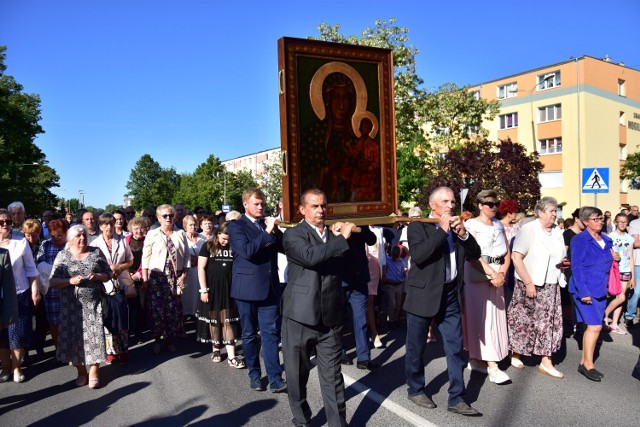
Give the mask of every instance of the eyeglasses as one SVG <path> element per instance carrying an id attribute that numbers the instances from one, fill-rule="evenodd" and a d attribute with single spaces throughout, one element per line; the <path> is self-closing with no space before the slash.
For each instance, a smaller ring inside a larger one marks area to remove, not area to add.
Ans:
<path id="1" fill-rule="evenodd" d="M 165 219 L 167 219 L 174 218 L 175 214 L 162 214 L 161 217 Z"/>
<path id="2" fill-rule="evenodd" d="M 595 222 L 601 222 L 603 221 L 603 217 L 595 217 L 591 218 L 589 218 L 587 219 Z"/>
<path id="3" fill-rule="evenodd" d="M 482 202 L 481 204 L 489 207 L 490 208 L 499 207 L 500 203 L 501 202 Z"/>
<path id="4" fill-rule="evenodd" d="M 5 219 L 7 220 L 0 220 L 0 226 L 2 226 L 9 225 L 9 226 L 13 225 L 13 221 L 9 219 Z"/>

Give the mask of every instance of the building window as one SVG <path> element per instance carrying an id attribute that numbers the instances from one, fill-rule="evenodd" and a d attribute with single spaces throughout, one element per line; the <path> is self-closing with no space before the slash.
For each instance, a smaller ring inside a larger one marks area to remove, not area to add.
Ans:
<path id="1" fill-rule="evenodd" d="M 629 185 L 627 180 L 620 180 L 620 192 L 625 193 L 627 193 L 629 189 Z"/>
<path id="2" fill-rule="evenodd" d="M 542 155 L 543 154 L 547 154 L 562 153 L 562 138 L 552 138 L 550 139 L 544 139 L 538 141 L 538 153 Z"/>
<path id="3" fill-rule="evenodd" d="M 517 96 L 518 90 L 517 84 L 518 83 L 515 82 L 500 86 L 497 87 L 497 98 L 500 99 L 515 97 Z"/>
<path id="4" fill-rule="evenodd" d="M 514 128 L 518 126 L 518 112 L 502 115 L 499 116 L 499 129 L 507 129 Z"/>
<path id="5" fill-rule="evenodd" d="M 563 172 L 559 171 L 554 171 L 552 172 L 541 172 L 539 175 L 539 180 L 543 188 L 563 188 Z"/>
<path id="6" fill-rule="evenodd" d="M 620 110 L 619 117 L 619 123 L 621 126 L 625 126 L 626 121 L 625 118 L 625 112 L 621 111 Z"/>
<path id="7" fill-rule="evenodd" d="M 561 85 L 560 74 L 560 70 L 555 72 L 549 73 L 537 76 L 537 84 L 536 86 L 538 90 L 543 90 L 559 86 Z"/>
<path id="8" fill-rule="evenodd" d="M 539 123 L 557 120 L 561 120 L 561 104 L 557 104 L 555 105 L 539 108 Z"/>
<path id="9" fill-rule="evenodd" d="M 470 135 L 478 135 L 480 132 L 480 127 L 478 126 L 468 126 L 467 129 L 467 133 Z"/>
<path id="10" fill-rule="evenodd" d="M 618 95 L 621 96 L 625 97 L 626 96 L 625 85 L 625 80 L 619 79 L 618 80 Z"/>
<path id="11" fill-rule="evenodd" d="M 478 100 L 480 99 L 480 92 L 478 89 L 476 92 L 475 90 L 472 94 L 473 99 Z"/>

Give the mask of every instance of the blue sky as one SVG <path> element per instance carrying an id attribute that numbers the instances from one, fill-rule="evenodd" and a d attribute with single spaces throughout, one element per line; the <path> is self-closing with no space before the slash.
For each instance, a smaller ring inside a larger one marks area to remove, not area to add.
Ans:
<path id="1" fill-rule="evenodd" d="M 409 27 L 410 42 L 418 48 L 418 74 L 425 80 L 425 89 L 434 89 L 444 83 L 473 84 L 582 56 L 609 57 L 640 70 L 640 0 L 606 2 L 593 0 L 540 2 L 480 1 L 276 1 L 250 2 L 139 0 L 70 1 L 0 0 L 0 44 L 7 45 L 7 71 L 30 92 L 41 96 L 43 134 L 36 141 L 60 176 L 61 188 L 54 192 L 65 198 L 78 197 L 78 189 L 85 192 L 85 203 L 97 207 L 121 203 L 132 166 L 146 152 L 164 167 L 173 166 L 179 172 L 191 172 L 212 153 L 223 160 L 280 145 L 277 82 L 277 40 L 284 36 L 304 38 L 318 33 L 316 26 L 323 21 L 341 25 L 344 34 L 355 34 L 380 19 L 397 18 L 397 25 Z"/>

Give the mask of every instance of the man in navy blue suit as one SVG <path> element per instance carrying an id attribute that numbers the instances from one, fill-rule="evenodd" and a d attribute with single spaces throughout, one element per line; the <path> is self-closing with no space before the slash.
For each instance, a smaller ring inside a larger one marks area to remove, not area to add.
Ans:
<path id="1" fill-rule="evenodd" d="M 232 273 L 231 297 L 235 299 L 240 317 L 244 355 L 250 378 L 250 389 L 257 391 L 265 391 L 261 379 L 262 374 L 259 360 L 260 340 L 263 348 L 263 358 L 271 391 L 275 393 L 286 392 L 287 388 L 286 382 L 282 378 L 282 368 L 280 364 L 278 343 L 280 339 L 279 322 L 279 283 L 277 263 L 277 253 L 282 250 L 282 234 L 275 225 L 276 218 L 264 216 L 264 195 L 258 188 L 249 188 L 243 192 L 242 198 L 245 214 L 239 219 L 230 223 L 228 229 L 234 259 Z"/>

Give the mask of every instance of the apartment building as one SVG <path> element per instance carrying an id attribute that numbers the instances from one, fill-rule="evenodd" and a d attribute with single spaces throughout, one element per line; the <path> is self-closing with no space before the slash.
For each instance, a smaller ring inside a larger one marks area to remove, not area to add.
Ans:
<path id="1" fill-rule="evenodd" d="M 577 207 L 584 205 L 596 205 L 604 210 L 617 211 L 620 206 L 640 203 L 640 190 L 630 188 L 629 182 L 620 180 L 620 166 L 624 164 L 627 155 L 640 150 L 640 71 L 612 61 L 608 56 L 601 60 L 587 55 L 574 59 L 486 82 L 471 88 L 478 97 L 501 101 L 501 112 L 493 121 L 482 123 L 490 132 L 488 138 L 494 140 L 509 138 L 524 145 L 530 151 L 537 151 L 545 169 L 540 175 L 543 196 L 554 196 L 568 215 Z M 599 194 L 583 193 L 583 180 L 582 173 L 584 168 L 609 168 L 608 192 Z"/>
<path id="2" fill-rule="evenodd" d="M 280 158 L 280 147 L 276 147 L 270 149 L 222 161 L 221 162 L 228 171 L 236 173 L 242 170 L 247 170 L 251 172 L 260 185 L 260 178 L 264 171 L 265 166 L 276 158 Z"/>

